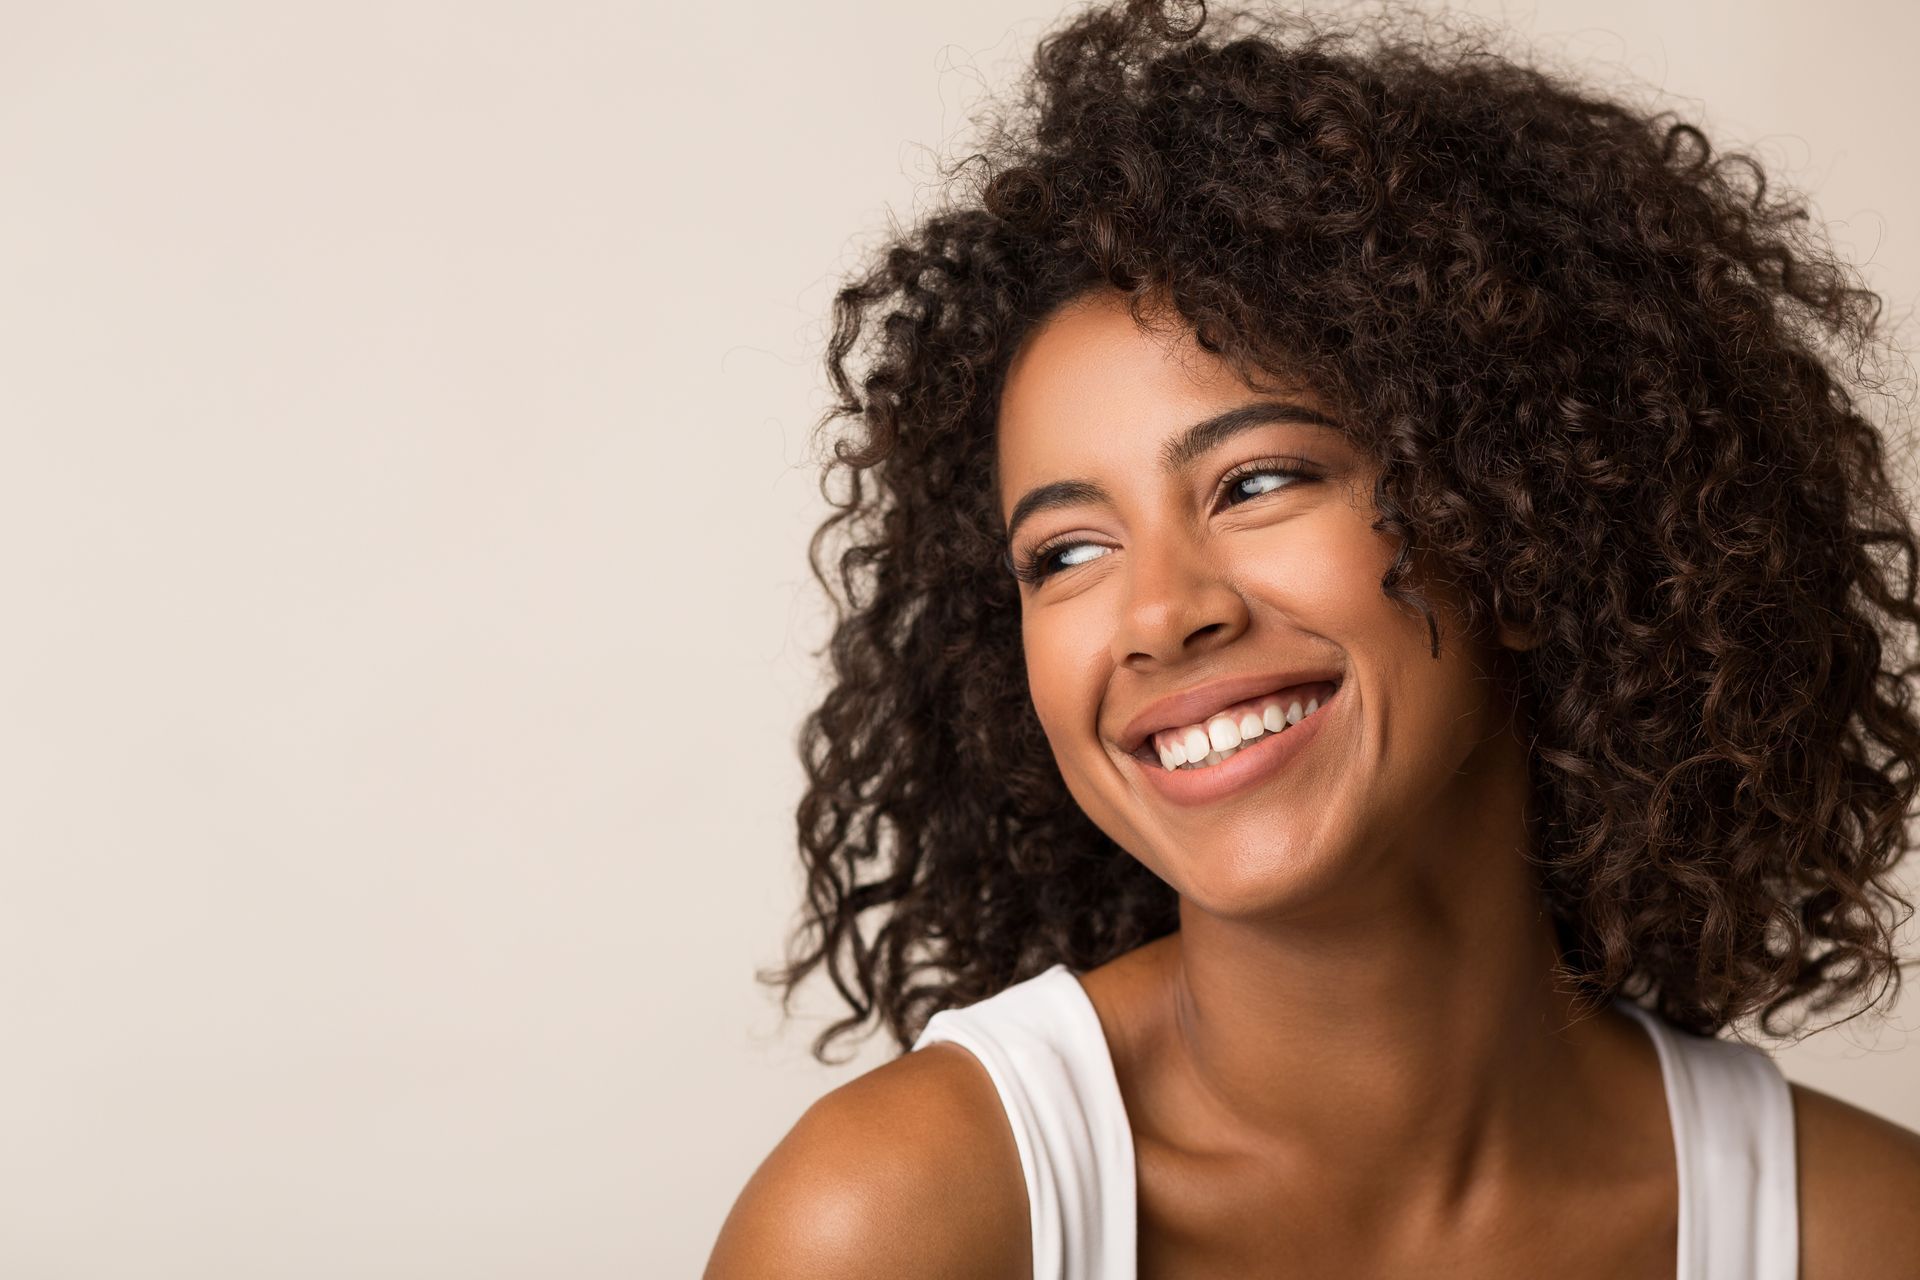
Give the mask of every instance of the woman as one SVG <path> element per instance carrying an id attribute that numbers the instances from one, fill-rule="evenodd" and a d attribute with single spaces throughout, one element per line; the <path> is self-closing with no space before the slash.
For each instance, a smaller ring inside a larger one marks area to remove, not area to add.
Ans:
<path id="1" fill-rule="evenodd" d="M 828 366 L 855 432 L 834 448 L 835 506 L 813 553 L 840 537 L 834 685 L 804 733 L 809 922 L 784 987 L 823 965 L 853 1009 L 814 1049 L 873 1017 L 912 1051 L 821 1098 L 753 1176 L 721 1232 L 708 1276 L 1491 1276 L 1753 1278 L 1920 1275 L 1920 1136 L 1785 1079 L 1760 1049 L 1716 1034 L 1749 1014 L 1778 1035 L 1782 1014 L 1898 992 L 1893 883 L 1920 745 L 1906 681 L 1919 543 L 1842 373 L 1873 347 L 1877 304 L 1742 156 L 1719 157 L 1693 127 L 1637 113 L 1460 43 L 1373 39 L 1131 3 L 1085 13 L 1042 42 L 1025 114 L 1000 126 L 968 193 L 896 241 L 840 298 Z"/>

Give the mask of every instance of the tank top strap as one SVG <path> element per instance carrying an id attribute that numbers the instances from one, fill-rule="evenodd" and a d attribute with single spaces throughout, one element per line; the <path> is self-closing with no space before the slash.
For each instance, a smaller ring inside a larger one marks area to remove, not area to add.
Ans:
<path id="1" fill-rule="evenodd" d="M 1133 1142 L 1110 1053 L 1098 1016 L 1077 976 L 1062 963 L 972 1005 L 935 1013 L 912 1047 L 948 1040 L 970 1051 L 985 1067 L 1012 1127 L 1028 1195 L 1035 1280 L 1131 1280 L 1135 1273 L 1135 1166 Z"/>
<path id="2" fill-rule="evenodd" d="M 1771 1056 L 1753 1045 L 1690 1033 L 1623 997 L 1614 1002 L 1646 1027 L 1659 1055 L 1677 1164 L 1680 1203 L 1677 1280 L 1794 1280 L 1798 1273 L 1797 1167 L 1792 1098 L 1788 1083 Z"/>

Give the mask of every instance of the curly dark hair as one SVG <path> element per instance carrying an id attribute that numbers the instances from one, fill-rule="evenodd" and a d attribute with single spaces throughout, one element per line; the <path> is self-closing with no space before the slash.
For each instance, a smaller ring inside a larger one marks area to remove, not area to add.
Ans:
<path id="1" fill-rule="evenodd" d="M 1556 975 L 1588 1000 L 1646 997 L 1672 1023 L 1704 1035 L 1802 1000 L 1822 1011 L 1877 981 L 1898 993 L 1897 931 L 1913 908 L 1893 887 L 1920 750 L 1910 677 L 1919 545 L 1864 402 L 1879 337 L 1880 302 L 1751 156 L 1718 153 L 1694 124 L 1597 95 L 1498 53 L 1460 24 L 1408 34 L 1386 18 L 1336 30 L 1292 16 L 1128 0 L 1080 12 L 1043 38 L 1017 102 L 1003 103 L 939 209 L 892 237 L 836 295 L 827 367 L 836 398 L 821 485 L 832 509 L 808 547 L 809 564 L 834 603 L 831 686 L 798 735 L 808 784 L 797 814 L 807 898 L 783 968 L 758 975 L 786 992 L 822 964 L 852 1011 L 817 1036 L 813 1055 L 873 1017 L 906 1049 L 935 1010 L 980 1000 L 1059 961 L 1086 970 L 1178 928 L 1177 894 L 1093 825 L 1068 795 L 1030 702 L 995 480 L 995 407 L 1010 356 L 1040 321 L 1087 289 L 1125 290 L 1136 322 L 1160 299 L 1244 379 L 1277 370 L 1314 388 L 1379 465 L 1375 527 L 1402 545 L 1380 588 L 1424 612 L 1436 656 L 1441 632 L 1412 566 L 1463 589 L 1471 634 L 1504 621 L 1539 639 L 1509 669 L 1531 747 L 1533 865 L 1563 951 Z"/>

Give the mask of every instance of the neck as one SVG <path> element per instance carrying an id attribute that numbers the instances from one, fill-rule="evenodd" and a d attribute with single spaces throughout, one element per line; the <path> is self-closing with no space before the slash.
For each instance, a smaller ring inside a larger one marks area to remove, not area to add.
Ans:
<path id="1" fill-rule="evenodd" d="M 1493 1168 L 1511 1172 L 1551 1155 L 1558 1121 L 1577 1113 L 1586 1033 L 1571 994 L 1554 988 L 1549 973 L 1558 956 L 1552 924 L 1525 860 L 1525 759 L 1507 754 L 1453 796 L 1449 810 L 1405 825 L 1425 842 L 1374 861 L 1383 871 L 1344 890 L 1344 896 L 1270 920 L 1225 919 L 1181 904 L 1181 930 L 1165 941 L 1163 976 L 1174 1074 L 1192 1110 L 1224 1150 L 1254 1151 L 1352 1202 L 1455 1215 L 1474 1183 Z"/>

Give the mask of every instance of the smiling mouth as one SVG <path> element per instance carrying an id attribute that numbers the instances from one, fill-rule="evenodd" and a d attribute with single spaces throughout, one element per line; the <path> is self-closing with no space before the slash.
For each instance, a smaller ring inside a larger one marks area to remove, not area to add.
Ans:
<path id="1" fill-rule="evenodd" d="M 1152 734 L 1131 755 L 1144 766 L 1170 772 L 1201 772 L 1225 762 L 1243 750 L 1288 733 L 1331 701 L 1341 685 L 1337 680 L 1253 698 L 1234 704 L 1195 724 Z"/>

